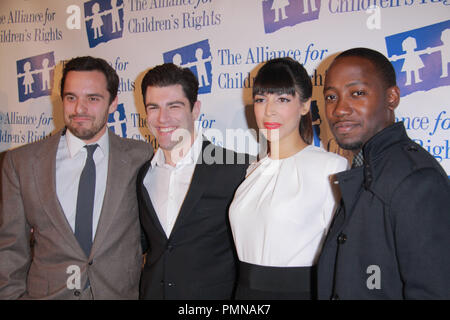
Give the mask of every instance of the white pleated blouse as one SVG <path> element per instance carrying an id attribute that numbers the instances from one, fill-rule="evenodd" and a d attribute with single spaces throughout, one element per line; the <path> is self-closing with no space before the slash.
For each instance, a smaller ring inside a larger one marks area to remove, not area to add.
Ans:
<path id="1" fill-rule="evenodd" d="M 267 156 L 249 167 L 246 178 L 237 190 L 229 211 L 229 217 L 238 256 L 240 261 L 263 266 L 294 267 L 314 266 L 336 207 L 336 200 L 332 188 L 331 175 L 347 169 L 348 163 L 345 158 L 317 147 L 309 145 L 289 158 L 274 160 Z"/>

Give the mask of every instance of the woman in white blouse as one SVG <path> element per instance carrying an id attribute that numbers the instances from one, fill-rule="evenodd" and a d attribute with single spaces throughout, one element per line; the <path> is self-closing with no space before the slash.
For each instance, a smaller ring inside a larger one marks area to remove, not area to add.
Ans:
<path id="1" fill-rule="evenodd" d="M 289 58 L 280 58 L 269 61 L 258 71 L 253 88 L 254 110 L 257 124 L 269 143 L 269 152 L 267 156 L 250 166 L 247 172 L 247 177 L 237 190 L 229 212 L 232 231 L 239 260 L 239 278 L 235 299 L 314 299 L 314 267 L 336 205 L 330 178 L 332 174 L 345 170 L 347 166 L 347 159 L 311 145 L 313 133 L 310 106 L 312 91 L 311 81 L 305 69 L 296 61 Z"/>

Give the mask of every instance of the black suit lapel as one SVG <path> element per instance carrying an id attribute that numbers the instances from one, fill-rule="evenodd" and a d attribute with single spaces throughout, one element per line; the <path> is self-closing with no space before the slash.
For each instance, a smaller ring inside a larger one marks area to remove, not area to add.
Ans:
<path id="1" fill-rule="evenodd" d="M 162 236 L 167 240 L 167 236 L 160 222 L 152 203 L 147 190 L 143 183 L 143 181 L 148 171 L 151 170 L 151 159 L 142 166 L 140 170 L 138 175 L 137 180 L 138 191 L 142 200 L 140 204 L 142 208 L 139 210 L 143 210 L 145 215 L 141 219 L 149 218 L 151 223 L 158 229 Z M 141 222 L 145 223 L 144 221 Z"/>
<path id="2" fill-rule="evenodd" d="M 206 188 L 209 182 L 207 181 L 214 181 L 214 176 L 217 171 L 215 168 L 216 164 L 207 164 L 203 163 L 203 156 L 205 149 L 210 143 L 210 142 L 204 139 L 202 147 L 202 151 L 197 162 L 193 175 L 190 186 L 187 193 L 182 205 L 178 216 L 172 231 L 171 235 L 174 234 L 186 218 L 191 212 L 195 206 L 201 199 Z"/>

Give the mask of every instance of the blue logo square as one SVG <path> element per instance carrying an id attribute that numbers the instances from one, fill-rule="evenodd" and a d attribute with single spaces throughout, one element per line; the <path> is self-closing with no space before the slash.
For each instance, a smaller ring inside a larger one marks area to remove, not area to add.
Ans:
<path id="1" fill-rule="evenodd" d="M 199 82 L 199 94 L 210 93 L 212 85 L 212 72 L 211 53 L 208 39 L 164 53 L 163 54 L 163 59 L 165 63 L 173 63 L 181 67 L 190 69 L 196 76 Z"/>
<path id="2" fill-rule="evenodd" d="M 124 21 L 124 9 L 123 0 L 93 0 L 85 3 L 84 5 L 86 30 L 90 48 L 96 47 L 99 43 L 107 42 L 118 38 L 122 38 Z"/>
<path id="3" fill-rule="evenodd" d="M 16 61 L 17 72 L 18 90 L 19 102 L 23 102 L 31 98 L 35 98 L 43 96 L 49 96 L 51 93 L 53 81 L 55 61 L 54 56 L 54 52 L 50 52 Z"/>
<path id="4" fill-rule="evenodd" d="M 450 61 L 450 19 L 443 22 L 420 28 L 392 35 L 385 38 L 388 56 L 393 64 L 397 77 L 397 83 L 401 92 L 401 96 L 405 96 L 417 91 L 428 91 L 434 88 L 450 85 L 450 78 L 448 72 L 448 64 Z"/>
<path id="5" fill-rule="evenodd" d="M 272 33 L 284 27 L 297 25 L 298 24 L 304 22 L 318 19 L 321 5 L 321 0 L 263 0 L 262 4 L 265 33 Z"/>
<path id="6" fill-rule="evenodd" d="M 123 103 L 122 104 L 118 104 L 116 111 L 108 115 L 108 125 L 109 129 L 115 133 L 117 135 L 126 138 L 127 136 L 127 124 L 126 115 Z"/>

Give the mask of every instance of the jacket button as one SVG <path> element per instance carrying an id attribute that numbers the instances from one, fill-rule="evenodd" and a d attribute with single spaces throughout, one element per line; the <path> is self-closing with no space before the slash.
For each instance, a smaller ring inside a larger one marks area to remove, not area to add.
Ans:
<path id="1" fill-rule="evenodd" d="M 408 146 L 407 151 L 418 151 L 418 150 L 417 146 L 413 145 L 409 145 L 411 146 Z"/>
<path id="2" fill-rule="evenodd" d="M 74 295 L 78 297 L 79 295 L 80 297 L 81 292 L 77 290 L 75 290 L 74 293 Z"/>
<path id="3" fill-rule="evenodd" d="M 333 297 L 332 295 L 331 300 L 340 300 L 339 296 L 337 294 L 333 294 Z"/>
<path id="4" fill-rule="evenodd" d="M 342 233 L 338 236 L 338 240 L 337 238 L 339 244 L 344 244 L 347 240 L 347 238 L 346 234 Z"/>
<path id="5" fill-rule="evenodd" d="M 172 251 L 174 247 L 172 246 L 174 245 L 168 245 L 167 249 L 170 253 Z"/>
<path id="6" fill-rule="evenodd" d="M 171 287 L 175 286 L 174 283 L 168 283 L 168 286 Z"/>

